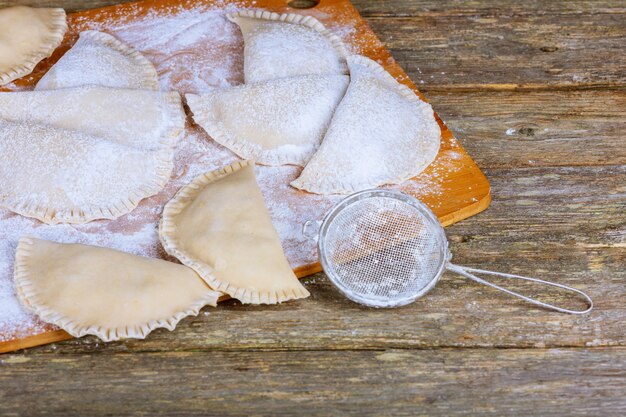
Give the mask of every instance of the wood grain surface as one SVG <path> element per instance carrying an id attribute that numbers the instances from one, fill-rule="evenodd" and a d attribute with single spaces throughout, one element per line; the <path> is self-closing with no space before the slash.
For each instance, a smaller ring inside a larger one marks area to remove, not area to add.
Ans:
<path id="1" fill-rule="evenodd" d="M 127 415 L 129 410 L 142 410 L 145 415 L 194 415 L 247 416 L 335 415 L 360 417 L 366 414 L 398 416 L 459 415 L 471 416 L 482 415 L 596 416 L 607 415 L 606 410 L 626 411 L 623 402 L 623 382 L 626 377 L 626 349 L 464 349 L 462 355 L 455 349 L 420 350 L 264 352 L 243 351 L 187 352 L 167 352 L 132 354 L 55 354 L 4 355 L 5 366 L 17 369 L 9 382 L 0 374 L 4 395 L 9 398 L 38 398 L 27 406 L 28 415 L 43 414 L 53 416 L 84 415 Z"/>
<path id="2" fill-rule="evenodd" d="M 207 308 L 197 317 L 182 321 L 176 332 L 156 331 L 146 340 L 103 344 L 91 336 L 0 356 L 0 415 L 411 415 L 463 415 L 620 416 L 626 414 L 626 144 L 624 137 L 626 102 L 626 8 L 623 1 L 454 1 L 360 0 L 353 2 L 489 178 L 494 198 L 489 210 L 446 229 L 455 263 L 544 277 L 589 291 L 597 306 L 589 316 L 573 317 L 534 308 L 448 273 L 430 294 L 412 305 L 396 310 L 368 310 L 344 300 L 321 273 L 305 281 L 312 298 L 271 308 L 244 306 L 232 301 L 217 309 Z M 55 4 L 74 10 L 102 6 L 112 1 L 34 1 L 36 5 Z M 562 294 L 513 285 L 552 302 L 579 305 Z M 27 3 L 0 0 L 0 5 Z"/>

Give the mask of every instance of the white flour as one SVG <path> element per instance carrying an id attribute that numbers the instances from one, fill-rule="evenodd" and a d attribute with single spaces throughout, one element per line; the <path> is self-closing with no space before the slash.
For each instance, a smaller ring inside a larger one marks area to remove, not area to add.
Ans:
<path id="1" fill-rule="evenodd" d="M 12 282 L 14 253 L 19 238 L 24 234 L 60 242 L 82 243 L 108 247 L 139 255 L 166 258 L 158 240 L 157 227 L 163 206 L 179 188 L 201 173 L 216 169 L 238 159 L 232 152 L 213 141 L 202 131 L 189 122 L 175 152 L 175 165 L 172 179 L 161 193 L 143 201 L 131 213 L 113 221 L 96 221 L 83 225 L 49 225 L 0 209 L 0 341 L 37 334 L 45 330 L 44 324 L 23 309 L 15 295 Z M 201 94 L 212 88 L 240 84 L 243 80 L 242 36 L 236 26 L 225 18 L 225 11 L 233 11 L 238 7 L 229 3 L 219 7 L 184 10 L 177 8 L 140 18 L 131 15 L 126 17 L 126 22 L 109 22 L 93 24 L 79 20 L 73 21 L 84 29 L 100 30 L 111 34 L 144 54 L 156 67 L 162 89 Z M 306 240 L 301 234 L 301 224 L 308 219 L 320 219 L 340 197 L 328 197 L 299 192 L 288 185 L 298 176 L 301 169 L 290 165 L 272 168 L 259 166 L 256 170 L 260 185 L 291 265 L 295 267 L 310 264 L 317 260 L 315 243 Z M 332 30 L 354 46 L 354 28 L 331 26 Z M 440 182 L 437 177 L 425 182 L 430 194 L 438 189 Z M 410 191 L 416 196 L 427 189 L 418 187 Z"/>

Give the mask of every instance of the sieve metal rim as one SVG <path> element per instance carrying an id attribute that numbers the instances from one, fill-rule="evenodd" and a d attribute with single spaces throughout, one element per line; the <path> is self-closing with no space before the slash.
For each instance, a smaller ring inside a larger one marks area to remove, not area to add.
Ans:
<path id="1" fill-rule="evenodd" d="M 411 196 L 395 190 L 377 189 L 371 189 L 354 193 L 334 205 L 324 217 L 319 228 L 318 241 L 318 255 L 322 266 L 331 283 L 348 298 L 358 303 L 377 308 L 387 308 L 403 306 L 411 303 L 425 295 L 436 285 L 443 274 L 451 257 L 448 247 L 448 242 L 443 228 L 437 217 L 428 206 Z M 440 237 L 439 241 L 441 245 L 442 259 L 436 274 L 429 283 L 417 292 L 402 298 L 390 300 L 384 300 L 379 298 L 359 296 L 344 286 L 341 280 L 337 279 L 334 268 L 330 263 L 326 254 L 325 239 L 328 230 L 339 213 L 349 206 L 362 200 L 375 197 L 395 199 L 411 206 L 421 215 L 427 218 L 437 230 Z"/>

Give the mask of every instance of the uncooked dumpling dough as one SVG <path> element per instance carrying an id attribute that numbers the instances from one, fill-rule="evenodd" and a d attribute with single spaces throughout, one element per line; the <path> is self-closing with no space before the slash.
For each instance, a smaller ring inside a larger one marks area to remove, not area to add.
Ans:
<path id="1" fill-rule="evenodd" d="M 313 75 L 279 79 L 261 83 L 240 85 L 236 87 L 216 89 L 202 96 L 190 94 L 186 95 L 188 105 L 193 113 L 194 121 L 203 127 L 214 140 L 230 149 L 242 158 L 253 159 L 260 164 L 271 165 L 293 164 L 303 166 L 318 147 L 336 108 L 346 90 L 349 80 L 348 76 L 340 75 L 329 75 L 323 76 Z"/>
<path id="2" fill-rule="evenodd" d="M 298 178 L 291 183 L 294 187 L 318 194 L 339 194 L 350 193 L 387 184 L 399 184 L 423 171 L 436 158 L 440 143 L 440 129 L 430 105 L 420 100 L 411 89 L 399 83 L 379 65 L 366 57 L 353 56 L 348 58 L 351 80 L 347 92 L 338 107 L 320 147 Z"/>
<path id="3" fill-rule="evenodd" d="M 281 14 L 260 10 L 245 10 L 228 15 L 229 19 L 240 26 L 244 39 L 244 75 L 246 83 L 256 82 L 279 78 L 315 74 L 346 74 L 345 58 L 347 54 L 346 49 L 340 38 L 325 28 L 322 23 L 313 17 L 296 14 Z"/>
<path id="4" fill-rule="evenodd" d="M 31 73 L 36 65 L 45 58 L 49 57 L 60 44 L 67 29 L 66 14 L 62 8 L 33 8 L 22 6 L 0 9 L 0 86 Z"/>
<path id="5" fill-rule="evenodd" d="M 16 254 L 14 278 L 18 296 L 27 308 L 35 312 L 42 320 L 60 327 L 74 336 L 95 335 L 106 342 L 126 338 L 144 338 L 155 328 L 166 328 L 172 331 L 182 318 L 197 314 L 204 305 L 215 305 L 220 294 L 210 289 L 193 270 L 185 266 L 158 259 L 147 258 L 105 248 L 76 244 L 62 244 L 23 236 L 19 243 Z"/>
<path id="6" fill-rule="evenodd" d="M 0 92 L 0 119 L 11 121 L 26 121 L 34 123 L 41 123 L 102 137 L 125 145 L 143 149 L 173 148 L 177 138 L 184 128 L 185 118 L 179 93 L 173 92 L 166 93 L 144 90 L 117 89 L 94 86 L 45 91 Z"/>
<path id="7" fill-rule="evenodd" d="M 214 289 L 228 294 L 244 303 L 261 304 L 271 304 L 306 297 L 310 294 L 299 282 L 284 255 L 278 235 L 274 228 L 269 214 L 255 179 L 253 161 L 241 161 L 218 170 L 201 175 L 180 190 L 177 194 L 165 207 L 159 230 L 161 241 L 165 250 L 184 264 L 192 268 Z"/>
<path id="8" fill-rule="evenodd" d="M 91 31 L 80 32 L 80 38 L 41 79 L 34 90 L 49 90 L 88 85 L 96 85 L 117 88 L 159 90 L 158 76 L 154 66 L 141 54 L 112 36 L 103 32 Z"/>
<path id="9" fill-rule="evenodd" d="M 164 152 L 147 151 L 77 131 L 63 129 L 42 124 L 2 121 L 0 125 L 0 205 L 22 215 L 36 218 L 47 223 L 83 223 L 96 219 L 113 219 L 129 212 L 144 198 L 158 193 L 168 180 L 171 172 L 171 163 Z"/>
<path id="10" fill-rule="evenodd" d="M 34 217 L 46 223 L 83 223 L 96 219 L 113 219 L 129 212 L 143 199 L 159 192 L 169 180 L 173 166 L 173 148 L 184 127 L 185 118 L 178 94 L 141 90 L 113 89 L 101 87 L 82 87 L 48 91 L 0 93 L 0 205 L 25 216 Z"/>

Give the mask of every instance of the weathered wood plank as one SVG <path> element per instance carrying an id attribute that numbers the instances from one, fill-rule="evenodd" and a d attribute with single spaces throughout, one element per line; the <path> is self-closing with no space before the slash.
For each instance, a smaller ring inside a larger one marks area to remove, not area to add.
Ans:
<path id="1" fill-rule="evenodd" d="M 422 16 L 407 18 L 368 18 L 368 23 L 414 82 L 424 91 L 493 89 L 501 90 L 560 88 L 623 87 L 626 83 L 626 58 L 622 52 L 626 44 L 626 15 L 573 15 L 534 14 L 525 16 L 508 16 L 480 17 L 472 15 L 452 16 Z"/>
<path id="2" fill-rule="evenodd" d="M 548 92 L 454 92 L 444 93 L 432 92 L 428 94 L 432 105 L 481 168 L 497 168 L 626 164 L 626 148 L 623 133 L 626 129 L 626 91 L 578 91 L 572 92 L 552 91 Z M 558 184 L 550 184 L 550 191 Z"/>
<path id="3" fill-rule="evenodd" d="M 174 350 L 257 349 L 277 350 L 401 348 L 458 346 L 541 347 L 626 345 L 624 326 L 626 290 L 626 193 L 625 185 L 626 165 L 605 167 L 501 169 L 486 171 L 491 179 L 495 197 L 489 210 L 446 229 L 455 263 L 541 277 L 577 287 L 589 292 L 596 302 L 596 308 L 589 316 L 579 317 L 560 314 L 533 307 L 494 290 L 447 273 L 432 292 L 414 304 L 400 309 L 380 310 L 364 308 L 346 300 L 336 292 L 322 274 L 306 281 L 312 298 L 278 306 L 242 306 L 234 302 L 207 309 L 198 317 L 184 320 L 174 332 L 156 331 L 143 341 L 125 341 L 104 346 L 91 337 L 59 344 L 63 352 L 105 351 L 109 352 Z M 573 306 L 583 306 L 567 298 L 567 294 L 510 282 L 511 288 L 538 296 L 550 302 Z M 54 347 L 41 347 L 38 352 L 51 352 Z"/>
<path id="4" fill-rule="evenodd" d="M 430 0 L 379 0 L 375 1 L 365 0 L 350 0 L 364 17 L 377 16 L 411 16 L 415 17 L 433 15 L 431 16 L 448 15 L 486 15 L 491 16 L 495 15 L 510 16 L 518 15 L 555 14 L 623 14 L 626 10 L 623 1 L 617 0 L 554 0 L 549 2 L 538 0 L 525 1 L 505 0 L 480 1 L 468 0 L 450 0 L 446 1 Z"/>
<path id="5" fill-rule="evenodd" d="M 3 415 L 56 416 L 79 415 L 177 415 L 182 416 L 205 415 L 225 416 L 298 415 L 400 416 L 433 415 L 463 415 L 620 416 L 626 413 L 623 381 L 626 377 L 626 349 L 550 349 L 514 350 L 470 349 L 456 350 L 419 351 L 261 352 L 196 352 L 131 355 L 6 355 L 0 361 L 0 401 Z"/>

